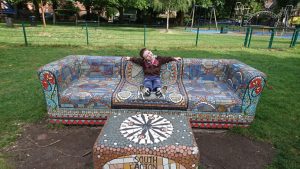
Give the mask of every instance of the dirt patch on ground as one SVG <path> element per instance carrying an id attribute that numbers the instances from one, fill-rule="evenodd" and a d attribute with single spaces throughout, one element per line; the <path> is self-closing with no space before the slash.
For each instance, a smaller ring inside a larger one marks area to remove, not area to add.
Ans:
<path id="1" fill-rule="evenodd" d="M 60 129 L 50 129 L 44 124 L 37 124 L 24 126 L 24 131 L 13 147 L 12 146 L 1 151 L 9 157 L 9 162 L 18 169 L 93 169 L 92 152 L 92 147 L 102 127 L 87 127 L 71 126 Z M 202 168 L 213 169 L 260 169 L 271 163 L 274 154 L 274 150 L 270 144 L 251 140 L 241 136 L 227 132 L 207 132 L 207 130 L 195 130 L 194 134 L 199 147 L 201 163 Z"/>
<path id="2" fill-rule="evenodd" d="M 194 132 L 195 136 L 200 153 L 201 164 L 203 168 L 210 169 L 260 169 L 264 168 L 271 163 L 273 158 L 275 154 L 275 151 L 272 145 L 263 142 L 255 141 L 245 137 L 227 132 L 228 133 L 204 133 Z"/>

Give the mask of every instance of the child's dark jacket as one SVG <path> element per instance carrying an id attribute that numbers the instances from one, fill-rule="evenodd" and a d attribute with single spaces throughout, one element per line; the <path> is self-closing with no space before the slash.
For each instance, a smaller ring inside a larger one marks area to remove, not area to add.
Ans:
<path id="1" fill-rule="evenodd" d="M 172 57 L 165 57 L 157 56 L 156 59 L 157 61 L 152 64 L 147 62 L 142 58 L 130 58 L 130 61 L 139 65 L 143 67 L 145 77 L 146 76 L 158 76 L 160 75 L 161 65 L 162 65 L 171 61 L 177 61 Z"/>

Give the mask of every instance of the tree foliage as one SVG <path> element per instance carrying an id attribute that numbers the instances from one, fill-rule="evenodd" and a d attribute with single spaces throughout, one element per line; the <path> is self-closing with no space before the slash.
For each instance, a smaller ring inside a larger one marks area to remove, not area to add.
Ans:
<path id="1" fill-rule="evenodd" d="M 171 11 L 181 11 L 185 12 L 188 11 L 188 10 L 191 5 L 191 0 L 153 0 L 152 4 L 154 9 L 154 10 L 162 12 L 160 11 L 162 11 L 166 12 L 167 16 L 166 32 L 168 32 L 169 26 L 169 16 Z"/>
<path id="2" fill-rule="evenodd" d="M 87 11 L 87 19 L 89 19 L 90 12 L 91 10 L 106 11 L 109 17 L 115 15 L 117 11 L 120 13 L 120 20 L 123 21 L 123 14 L 126 9 L 136 9 L 139 13 L 147 14 L 153 18 L 156 13 L 162 13 L 166 12 L 167 16 L 167 30 L 169 23 L 169 17 L 170 11 L 177 11 L 178 17 L 179 15 L 182 21 L 184 17 L 188 12 L 189 15 L 192 8 L 192 3 L 200 6 L 200 10 L 202 16 L 209 14 L 209 10 L 208 9 L 212 6 L 216 8 L 216 13 L 218 18 L 233 18 L 235 10 L 234 9 L 236 2 L 240 2 L 250 8 L 250 12 L 253 13 L 264 9 L 264 0 L 77 0 L 84 5 Z M 54 9 L 61 8 L 65 8 L 66 2 L 71 2 L 71 6 L 76 0 L 5 0 L 15 5 L 17 7 L 21 5 L 16 5 L 22 3 L 33 2 L 35 9 L 35 14 L 38 20 L 40 16 L 39 9 L 44 8 L 45 3 L 51 3 Z M 275 0 L 276 2 L 275 11 L 273 12 L 278 13 L 283 6 L 290 5 L 296 6 L 299 0 Z"/>
<path id="3" fill-rule="evenodd" d="M 148 2 L 147 0 L 107 0 L 109 5 L 110 6 L 118 8 L 132 8 L 141 9 L 139 10 L 147 9 L 149 7 Z"/>
<path id="4" fill-rule="evenodd" d="M 182 11 L 187 12 L 189 8 L 190 6 L 191 8 L 191 0 L 153 0 L 153 2 L 152 4 L 154 8 L 154 10 L 159 11 L 167 11 L 165 10 L 180 11 L 178 10 Z"/>
<path id="5" fill-rule="evenodd" d="M 277 4 L 275 10 L 278 11 L 282 8 L 286 6 L 287 5 L 293 5 L 295 7 L 298 5 L 296 4 L 300 2 L 299 0 L 277 0 Z"/>
<path id="6" fill-rule="evenodd" d="M 225 0 L 197 0 L 194 2 L 198 5 L 199 5 L 204 8 L 208 8 L 213 6 L 218 7 L 216 6 L 221 6 L 225 4 Z"/>

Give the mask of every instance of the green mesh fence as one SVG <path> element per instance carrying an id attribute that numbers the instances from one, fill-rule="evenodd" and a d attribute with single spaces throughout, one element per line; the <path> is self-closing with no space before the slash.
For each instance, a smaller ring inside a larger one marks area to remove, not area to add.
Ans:
<path id="1" fill-rule="evenodd" d="M 245 36 L 244 30 L 240 31 L 231 31 L 227 34 L 213 33 L 211 34 L 199 33 L 198 45 L 196 47 L 196 32 L 188 31 L 183 28 L 171 28 L 167 34 L 164 28 L 156 28 L 132 27 L 100 26 L 91 25 L 91 26 L 83 24 L 79 26 L 55 25 L 47 25 L 46 29 L 41 26 L 32 27 L 28 24 L 25 24 L 25 28 L 28 45 L 74 45 L 113 46 L 125 46 L 143 47 L 145 42 L 146 47 L 154 48 L 169 47 L 188 47 L 211 48 L 243 47 Z M 0 24 L 0 43 L 17 44 L 25 44 L 23 29 L 22 24 L 15 24 L 13 28 L 7 27 L 3 24 Z M 259 34 L 254 30 L 252 35 L 250 48 L 268 48 L 270 39 L 270 35 L 267 31 Z M 288 37 L 278 36 L 279 32 L 276 32 L 273 41 L 272 48 L 288 48 L 290 44 L 291 38 Z"/>

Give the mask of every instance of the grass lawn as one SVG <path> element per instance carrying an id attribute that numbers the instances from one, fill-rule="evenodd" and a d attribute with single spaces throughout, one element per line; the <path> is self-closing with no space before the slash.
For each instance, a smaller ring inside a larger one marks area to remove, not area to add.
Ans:
<path id="1" fill-rule="evenodd" d="M 147 47 L 153 49 L 156 54 L 170 56 L 210 58 L 228 58 L 237 59 L 266 73 L 268 77 L 268 83 L 271 89 L 266 88 L 259 103 L 254 123 L 248 129 L 235 129 L 231 131 L 272 143 L 277 150 L 277 154 L 270 168 L 299 168 L 300 164 L 300 98 L 300 44 L 295 48 L 289 48 L 289 39 L 275 39 L 272 50 L 267 49 L 269 37 L 252 36 L 251 48 L 243 48 L 244 35 L 221 34 L 209 35 L 200 35 L 199 46 L 195 48 L 195 40 L 196 34 L 186 32 L 179 28 L 172 29 L 168 35 L 159 29 L 148 28 L 147 36 Z M 80 27 L 50 26 L 43 31 L 41 27 L 28 28 L 28 47 L 23 46 L 24 41 L 21 27 L 9 28 L 0 25 L 0 137 L 0 148 L 10 145 L 17 138 L 20 128 L 24 124 L 40 120 L 46 116 L 46 108 L 40 84 L 38 80 L 36 70 L 41 66 L 70 54 L 95 55 L 137 56 L 139 51 L 143 46 L 143 28 L 113 27 L 89 28 L 90 46 L 86 46 L 85 30 Z M 0 168 L 6 168 L 5 155 L 0 155 Z"/>

